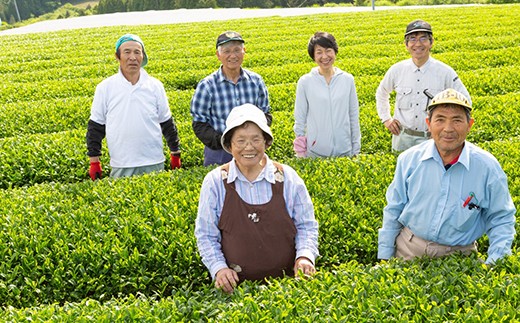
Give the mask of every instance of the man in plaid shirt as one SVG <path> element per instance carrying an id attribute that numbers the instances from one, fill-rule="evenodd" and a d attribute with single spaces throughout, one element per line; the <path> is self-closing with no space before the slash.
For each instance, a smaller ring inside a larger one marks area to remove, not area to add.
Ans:
<path id="1" fill-rule="evenodd" d="M 193 119 L 192 126 L 195 134 L 205 146 L 204 151 L 204 166 L 215 164 L 220 165 L 227 163 L 232 159 L 232 155 L 224 151 L 221 145 L 221 137 L 225 127 L 225 121 L 230 112 L 234 107 L 249 103 L 255 105 L 264 112 L 270 126 L 272 121 L 267 88 L 261 76 L 241 67 L 245 53 L 244 41 L 239 33 L 232 31 L 227 31 L 218 36 L 216 44 L 216 55 L 221 64 L 219 69 L 199 82 L 191 101 L 190 113 Z"/>

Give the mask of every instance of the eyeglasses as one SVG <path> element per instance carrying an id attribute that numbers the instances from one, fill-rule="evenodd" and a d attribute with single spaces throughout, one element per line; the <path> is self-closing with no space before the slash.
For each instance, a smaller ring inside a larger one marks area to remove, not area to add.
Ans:
<path id="1" fill-rule="evenodd" d="M 421 43 L 425 43 L 429 41 L 430 41 L 430 37 L 426 36 L 417 37 L 414 36 L 406 38 L 407 42 L 414 44 L 418 42 L 419 40 Z"/>
<path id="2" fill-rule="evenodd" d="M 251 144 L 254 148 L 258 148 L 265 144 L 266 140 L 261 138 L 255 138 L 251 140 L 240 139 L 233 141 L 232 140 L 232 144 L 236 146 L 238 149 L 242 149 L 247 147 L 248 144 Z"/>
<path id="3" fill-rule="evenodd" d="M 233 49 L 223 49 L 219 51 L 222 54 L 226 56 L 233 54 L 238 56 L 238 55 L 242 54 L 243 50 L 242 48 L 235 48 Z"/>

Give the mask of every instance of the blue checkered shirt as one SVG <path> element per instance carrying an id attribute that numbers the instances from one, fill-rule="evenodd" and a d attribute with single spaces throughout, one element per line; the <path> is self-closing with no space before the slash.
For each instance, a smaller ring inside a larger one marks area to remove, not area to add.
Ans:
<path id="1" fill-rule="evenodd" d="M 256 73 L 242 68 L 237 84 L 227 80 L 222 72 L 222 66 L 219 69 L 199 82 L 191 101 L 190 112 L 195 122 L 200 122 L 209 123 L 213 129 L 222 134 L 225 129 L 225 121 L 231 110 L 235 107 L 246 103 L 250 103 L 255 105 L 266 113 L 270 110 L 267 88 L 261 76 Z"/>

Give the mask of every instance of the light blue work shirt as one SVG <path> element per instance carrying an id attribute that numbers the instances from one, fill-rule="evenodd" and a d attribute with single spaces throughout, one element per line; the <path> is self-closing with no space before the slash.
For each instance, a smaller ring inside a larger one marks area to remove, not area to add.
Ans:
<path id="1" fill-rule="evenodd" d="M 507 178 L 496 158 L 489 153 L 466 141 L 457 162 L 446 170 L 433 140 L 433 138 L 403 152 L 398 158 L 394 178 L 386 193 L 387 204 L 383 212 L 383 227 L 379 229 L 378 252 L 378 259 L 388 259 L 395 255 L 395 240 L 403 226 L 409 227 L 415 235 L 423 239 L 450 246 L 469 245 L 486 233 L 489 239 L 488 257 L 485 263 L 491 263 L 500 258 L 511 253 L 511 247 L 515 232 L 515 208 L 508 189 Z M 472 198 L 469 202 L 465 202 L 471 194 Z"/>

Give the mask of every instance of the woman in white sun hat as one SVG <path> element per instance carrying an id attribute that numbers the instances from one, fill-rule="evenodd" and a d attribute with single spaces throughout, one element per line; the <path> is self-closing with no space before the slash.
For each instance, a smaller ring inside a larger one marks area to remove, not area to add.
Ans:
<path id="1" fill-rule="evenodd" d="M 199 252 L 203 261 L 215 282 L 216 287 L 228 293 L 232 292 L 239 282 L 246 280 L 259 281 L 269 277 L 293 276 L 300 274 L 309 275 L 315 272 L 314 263 L 318 253 L 318 224 L 315 219 L 313 205 L 304 182 L 291 167 L 270 160 L 265 151 L 273 142 L 273 136 L 263 112 L 253 104 L 244 104 L 233 109 L 226 120 L 226 128 L 221 139 L 223 148 L 234 156 L 230 163 L 218 167 L 207 174 L 202 184 L 195 230 Z"/>

